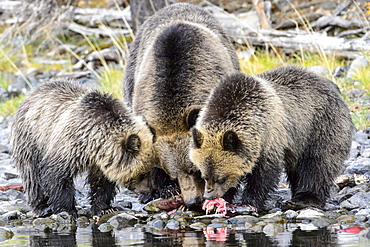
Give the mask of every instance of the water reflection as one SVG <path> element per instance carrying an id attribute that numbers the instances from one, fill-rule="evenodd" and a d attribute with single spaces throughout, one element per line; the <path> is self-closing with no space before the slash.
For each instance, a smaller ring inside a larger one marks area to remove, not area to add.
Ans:
<path id="1" fill-rule="evenodd" d="M 114 246 L 189 246 L 193 247 L 200 246 L 283 246 L 305 246 L 309 247 L 324 246 L 370 246 L 369 233 L 369 229 L 364 229 L 357 233 L 352 233 L 336 230 L 332 228 L 323 228 L 316 230 L 309 231 L 300 229 L 297 224 L 285 224 L 282 232 L 271 234 L 266 234 L 262 232 L 253 232 L 247 229 L 242 229 L 220 228 L 216 229 L 208 228 L 198 231 L 193 230 L 167 231 L 154 231 L 139 227 L 130 227 L 119 229 L 115 229 L 109 232 L 101 232 L 96 225 L 91 225 L 85 228 L 76 228 L 39 231 L 31 226 L 25 227 L 22 225 L 11 229 L 16 235 L 10 240 L 0 243 L 0 246 L 101 246 L 105 247 Z"/>

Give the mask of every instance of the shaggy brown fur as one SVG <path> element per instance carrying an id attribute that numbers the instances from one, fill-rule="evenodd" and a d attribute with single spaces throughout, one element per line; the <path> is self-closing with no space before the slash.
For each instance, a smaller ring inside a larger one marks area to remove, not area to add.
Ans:
<path id="1" fill-rule="evenodd" d="M 282 67 L 264 73 L 256 77 L 235 74 L 224 79 L 212 92 L 206 106 L 201 112 L 196 125 L 192 130 L 192 145 L 190 153 L 190 157 L 200 170 L 206 182 L 204 198 L 209 199 L 221 197 L 231 188 L 236 187 L 241 183 L 245 185 L 243 193 L 243 202 L 261 208 L 268 195 L 277 185 L 281 168 L 285 168 L 292 191 L 292 201 L 299 204 L 322 207 L 329 195 L 329 191 L 334 179 L 338 174 L 347 155 L 351 142 L 352 124 L 349 110 L 331 82 L 303 69 L 292 67 Z"/>
<path id="2" fill-rule="evenodd" d="M 73 82 L 62 80 L 42 84 L 29 95 L 18 109 L 12 129 L 11 135 L 12 155 L 24 183 L 29 202 L 35 213 L 40 216 L 65 211 L 77 217 L 77 212 L 75 206 L 73 178 L 78 174 L 84 171 L 88 171 L 87 181 L 90 185 L 90 195 L 93 215 L 99 215 L 104 210 L 109 209 L 116 192 L 116 183 L 121 186 L 130 187 L 146 173 L 150 172 L 153 155 L 153 137 L 146 123 L 138 117 L 134 117 L 124 105 L 110 95 L 101 93 L 96 90 L 89 90 Z"/>
<path id="3" fill-rule="evenodd" d="M 160 162 L 159 166 L 165 170 L 173 179 L 179 179 L 181 191 L 185 201 L 188 205 L 197 204 L 201 199 L 204 185 L 199 173 L 188 157 L 188 146 L 190 139 L 189 129 L 194 124 L 200 106 L 204 105 L 209 93 L 223 76 L 228 73 L 239 71 L 239 65 L 235 50 L 216 19 L 203 9 L 187 4 L 175 4 L 159 11 L 145 22 L 139 31 L 131 47 L 124 82 L 124 96 L 126 101 L 136 114 L 143 116 L 154 131 L 156 136 L 156 148 L 159 154 Z"/>

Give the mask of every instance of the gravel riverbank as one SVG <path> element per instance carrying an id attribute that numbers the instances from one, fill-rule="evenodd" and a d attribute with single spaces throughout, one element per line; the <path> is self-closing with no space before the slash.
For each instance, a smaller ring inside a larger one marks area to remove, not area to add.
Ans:
<path id="1" fill-rule="evenodd" d="M 366 178 L 370 177 L 370 128 L 362 130 L 354 130 L 353 140 L 350 154 L 344 165 L 342 174 L 337 182 L 341 186 L 333 185 L 332 194 L 326 205 L 324 210 L 309 208 L 296 211 L 291 210 L 285 211 L 279 208 L 282 201 L 290 199 L 290 192 L 283 174 L 278 189 L 267 203 L 270 211 L 265 215 L 242 215 L 231 217 L 226 217 L 222 215 L 203 215 L 190 211 L 180 211 L 169 215 L 165 212 L 148 213 L 143 209 L 144 205 L 138 202 L 137 195 L 125 189 L 121 189 L 115 200 L 115 204 L 124 210 L 103 216 L 98 224 L 94 223 L 90 214 L 89 201 L 87 196 L 88 188 L 85 187 L 83 177 L 76 179 L 76 195 L 79 213 L 80 217 L 76 220 L 63 213 L 46 218 L 35 218 L 30 210 L 23 192 L 15 189 L 7 189 L 6 185 L 17 183 L 21 183 L 18 173 L 14 167 L 9 152 L 9 143 L 8 139 L 13 118 L 10 116 L 6 118 L 0 117 L 0 187 L 0 210 L 0 242 L 6 243 L 25 231 L 42 233 L 70 231 L 78 229 L 93 228 L 98 232 L 114 232 L 116 236 L 131 231 L 137 234 L 138 229 L 157 235 L 190 231 L 199 231 L 203 232 L 202 238 L 209 240 L 224 240 L 231 234 L 237 235 L 241 232 L 247 232 L 260 233 L 277 241 L 285 241 L 283 236 L 289 235 L 291 239 L 293 233 L 300 232 L 325 231 L 338 234 L 354 234 L 363 241 L 370 241 L 370 184 Z M 355 90 L 350 93 L 350 99 L 366 105 L 370 104 L 370 98 Z M 318 73 L 325 73 L 325 67 L 311 67 Z M 16 80 L 17 88 L 22 91 L 27 85 L 22 86 L 20 80 Z M 344 68 L 337 68 L 347 71 L 347 75 L 351 73 L 351 66 Z M 364 175 L 358 178 L 352 174 Z M 366 64 L 360 66 L 368 66 L 368 60 Z M 343 78 L 347 79 L 342 73 Z"/>

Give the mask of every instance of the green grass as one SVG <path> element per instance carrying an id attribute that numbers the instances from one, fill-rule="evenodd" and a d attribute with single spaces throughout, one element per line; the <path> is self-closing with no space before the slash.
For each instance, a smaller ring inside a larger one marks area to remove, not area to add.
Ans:
<path id="1" fill-rule="evenodd" d="M 54 41 L 53 45 L 49 45 L 47 50 L 42 50 L 40 41 L 25 45 L 16 52 L 6 49 L 0 51 L 0 55 L 4 55 L 0 60 L 0 86 L 6 88 L 10 82 L 3 76 L 1 76 L 2 72 L 25 72 L 29 68 L 34 67 L 42 71 L 53 69 L 71 71 L 72 58 L 81 59 L 81 54 L 76 54 L 69 50 L 64 54 L 58 54 L 51 59 L 55 60 L 62 59 L 70 61 L 68 64 L 55 64 L 55 65 L 44 63 L 40 64 L 37 62 L 39 58 L 45 58 L 45 54 L 55 48 L 59 44 L 65 43 L 76 44 L 79 46 L 85 45 L 90 52 L 94 51 L 101 50 L 112 45 L 119 46 L 120 51 L 127 52 L 127 48 L 126 39 L 117 39 L 113 38 L 107 39 L 80 37 L 72 36 L 74 37 L 49 37 L 49 39 Z M 333 55 L 327 55 L 320 53 L 313 53 L 302 51 L 288 56 L 279 52 L 279 50 L 271 49 L 270 50 L 260 49 L 255 52 L 249 60 L 240 59 L 240 63 L 243 73 L 255 75 L 267 70 L 290 64 L 294 64 L 301 67 L 309 67 L 319 65 L 323 66 L 334 72 L 335 67 L 350 63 Z M 359 82 L 359 86 L 354 86 L 353 82 L 346 80 L 340 80 L 336 81 L 352 113 L 354 124 L 359 129 L 363 129 L 370 126 L 370 122 L 366 119 L 366 115 L 369 111 L 369 107 L 360 105 L 359 103 L 349 101 L 348 93 L 358 87 L 363 89 L 370 97 L 370 70 L 368 68 L 357 71 L 358 73 L 354 79 Z M 124 70 L 124 65 L 108 65 L 105 61 L 101 61 L 103 65 L 102 69 L 92 72 L 96 74 L 101 85 L 100 90 L 106 92 L 111 93 L 117 98 L 122 99 L 122 81 Z M 13 114 L 25 96 L 21 96 L 0 104 L 0 115 L 5 116 Z M 328 79 L 335 81 L 336 79 L 332 75 L 328 75 Z"/>
<path id="2" fill-rule="evenodd" d="M 101 86 L 100 90 L 106 92 L 111 93 L 116 97 L 120 99 L 122 99 L 122 83 L 124 70 L 121 68 L 117 66 L 108 66 L 103 69 L 100 73 L 101 78 L 99 80 Z"/>
<path id="3" fill-rule="evenodd" d="M 25 95 L 22 94 L 22 95 L 10 99 L 2 103 L 0 103 L 0 116 L 4 116 L 5 117 L 14 114 L 18 108 L 25 98 Z"/>

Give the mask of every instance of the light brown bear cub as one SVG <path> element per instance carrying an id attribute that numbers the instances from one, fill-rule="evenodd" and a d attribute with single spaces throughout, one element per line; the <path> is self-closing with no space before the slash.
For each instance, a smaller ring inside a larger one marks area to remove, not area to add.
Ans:
<path id="1" fill-rule="evenodd" d="M 129 187 L 141 180 L 143 175 L 150 172 L 152 168 L 153 152 L 153 137 L 149 128 L 143 120 L 135 116 L 121 103 L 110 95 L 102 93 L 96 90 L 90 90 L 74 82 L 63 80 L 58 80 L 40 85 L 26 98 L 17 111 L 11 133 L 12 156 L 19 171 L 24 184 L 29 203 L 37 215 L 42 216 L 66 211 L 72 215 L 77 216 L 74 197 L 75 193 L 73 178 L 83 171 L 88 171 L 87 181 L 90 186 L 90 196 L 93 214 L 99 216 L 111 207 L 111 203 L 116 193 L 116 184 L 125 187 Z"/>
<path id="2" fill-rule="evenodd" d="M 230 188 L 234 188 L 243 183 L 244 187 L 242 199 L 243 203 L 251 205 L 261 209 L 268 195 L 278 184 L 280 171 L 284 167 L 291 187 L 293 204 L 323 207 L 327 198 L 334 179 L 338 174 L 347 155 L 351 144 L 352 122 L 348 108 L 330 81 L 322 78 L 304 69 L 289 66 L 275 69 L 256 76 L 246 76 L 242 74 L 235 74 L 227 77 L 212 91 L 205 108 L 201 110 L 200 115 L 195 126 L 192 130 L 192 140 L 190 157 L 200 170 L 206 182 L 204 194 L 204 199 L 212 199 L 222 197 Z"/>

